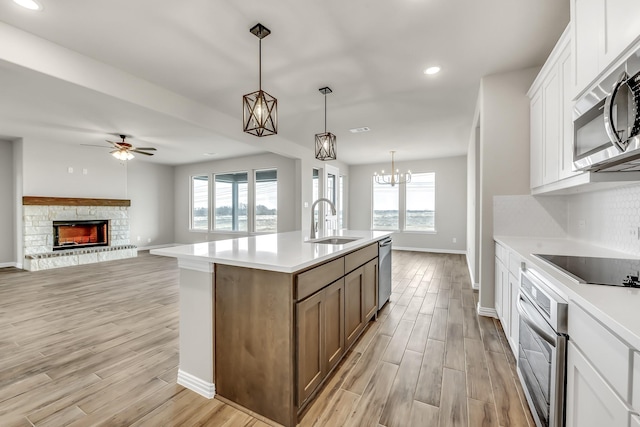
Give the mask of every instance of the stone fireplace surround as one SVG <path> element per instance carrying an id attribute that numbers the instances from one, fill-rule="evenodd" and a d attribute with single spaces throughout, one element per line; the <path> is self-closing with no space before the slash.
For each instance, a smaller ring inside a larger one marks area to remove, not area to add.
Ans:
<path id="1" fill-rule="evenodd" d="M 34 271 L 128 258 L 137 256 L 137 247 L 130 244 L 129 213 L 130 200 L 110 199 L 61 198 L 24 196 L 23 202 L 24 270 Z M 108 220 L 109 226 L 110 246 L 62 250 L 53 251 L 53 221 L 64 221 L 68 220 Z"/>

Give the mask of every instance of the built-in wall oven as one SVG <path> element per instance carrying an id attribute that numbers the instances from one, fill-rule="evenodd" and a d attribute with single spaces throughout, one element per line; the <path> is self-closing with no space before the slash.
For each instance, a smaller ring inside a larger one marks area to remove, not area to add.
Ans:
<path id="1" fill-rule="evenodd" d="M 542 277 L 530 269 L 522 268 L 520 278 L 520 292 L 517 304 L 519 316 L 519 343 L 517 369 L 530 409 L 538 427 L 564 427 L 566 370 L 567 314 L 567 302 L 547 285 Z"/>

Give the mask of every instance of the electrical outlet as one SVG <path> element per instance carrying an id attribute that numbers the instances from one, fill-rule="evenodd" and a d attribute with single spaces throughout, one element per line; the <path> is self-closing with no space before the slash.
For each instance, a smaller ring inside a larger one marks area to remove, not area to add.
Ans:
<path id="1" fill-rule="evenodd" d="M 153 240 L 150 238 L 149 238 L 147 239 L 147 243 L 149 243 Z"/>
<path id="2" fill-rule="evenodd" d="M 640 237 L 639 238 L 640 227 L 630 227 L 629 230 L 629 234 L 631 238 L 632 241 L 638 240 Z"/>
<path id="3" fill-rule="evenodd" d="M 141 236 L 137 236 L 137 241 L 140 242 L 141 240 Z"/>
<path id="4" fill-rule="evenodd" d="M 457 238 L 455 237 L 451 240 L 453 240 L 453 243 L 457 243 Z"/>
<path id="5" fill-rule="evenodd" d="M 74 171 L 73 167 L 68 167 L 68 168 L 67 170 L 69 174 L 72 174 Z"/>
<path id="6" fill-rule="evenodd" d="M 82 170 L 83 175 L 87 175 L 88 173 L 88 169 L 84 168 Z"/>
<path id="7" fill-rule="evenodd" d="M 586 221 L 583 219 L 579 219 L 578 222 L 578 229 L 583 230 L 586 228 Z"/>

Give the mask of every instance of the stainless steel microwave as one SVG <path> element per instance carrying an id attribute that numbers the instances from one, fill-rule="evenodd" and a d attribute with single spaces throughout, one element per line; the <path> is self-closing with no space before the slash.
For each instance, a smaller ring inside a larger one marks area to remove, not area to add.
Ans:
<path id="1" fill-rule="evenodd" d="M 574 166 L 576 170 L 601 171 L 640 171 L 640 51 L 638 51 L 601 81 L 592 91 L 584 95 L 576 102 L 573 113 L 574 121 Z"/>

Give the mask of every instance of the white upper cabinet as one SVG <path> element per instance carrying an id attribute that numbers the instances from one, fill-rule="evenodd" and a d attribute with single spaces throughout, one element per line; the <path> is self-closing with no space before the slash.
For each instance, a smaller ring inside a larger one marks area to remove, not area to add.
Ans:
<path id="1" fill-rule="evenodd" d="M 587 89 L 605 69 L 615 61 L 640 35 L 640 1 L 636 0 L 571 0 L 571 21 L 573 28 L 574 62 L 575 66 L 575 90 L 573 94 L 575 96 Z"/>
<path id="2" fill-rule="evenodd" d="M 530 108 L 531 120 L 530 124 L 531 174 L 531 189 L 538 188 L 545 185 L 554 183 L 561 179 L 574 175 L 573 168 L 573 139 L 572 104 L 571 98 L 573 91 L 571 65 L 570 33 L 567 28 L 531 87 L 528 94 L 531 100 Z"/>

